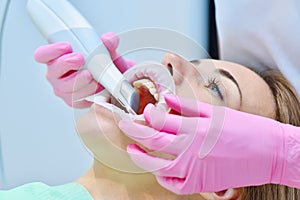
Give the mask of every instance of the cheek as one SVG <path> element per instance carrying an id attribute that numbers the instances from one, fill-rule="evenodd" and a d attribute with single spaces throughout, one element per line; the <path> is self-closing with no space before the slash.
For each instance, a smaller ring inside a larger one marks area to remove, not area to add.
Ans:
<path id="1" fill-rule="evenodd" d="M 131 142 L 121 131 L 117 125 L 120 119 L 117 115 L 115 115 L 111 112 L 101 107 L 100 107 L 95 111 L 90 111 L 89 113 L 82 117 L 77 121 L 77 131 L 82 140 L 87 147 L 94 152 L 104 151 L 102 150 L 106 148 L 104 146 L 110 145 L 118 148 L 126 149 L 127 144 Z"/>
<path id="2" fill-rule="evenodd" d="M 103 164 L 114 169 L 123 171 L 132 172 L 141 172 L 141 169 L 136 167 L 136 166 L 131 160 L 126 151 L 127 145 L 134 142 L 126 137 L 117 126 L 119 120 L 120 120 L 118 116 L 113 115 L 112 112 L 106 109 L 99 107 L 95 113 L 91 112 L 87 114 L 77 121 L 77 126 L 78 132 L 83 142 L 87 147 L 93 154 L 94 158 Z"/>
<path id="3" fill-rule="evenodd" d="M 200 84 L 195 81 L 194 82 L 195 78 L 193 79 L 191 79 L 191 81 L 186 80 L 181 83 L 182 84 L 176 85 L 176 93 L 178 96 L 187 98 L 196 99 L 196 100 L 211 104 L 219 105 L 220 103 L 218 102 L 216 97 L 212 95 L 210 91 L 206 88 L 205 88 L 203 84 Z"/>
<path id="4" fill-rule="evenodd" d="M 90 111 L 89 113 L 83 116 L 77 120 L 76 125 L 77 132 L 85 144 L 87 147 L 90 142 L 90 138 L 93 138 L 99 130 L 99 128 L 96 119 L 92 113 Z"/>

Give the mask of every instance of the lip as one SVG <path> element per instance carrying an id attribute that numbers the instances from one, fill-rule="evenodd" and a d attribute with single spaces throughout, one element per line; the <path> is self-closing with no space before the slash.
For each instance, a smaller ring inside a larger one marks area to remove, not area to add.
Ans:
<path id="1" fill-rule="evenodd" d="M 161 64 L 162 63 L 153 62 L 147 61 L 149 62 L 144 62 L 140 63 L 129 69 L 124 73 L 124 77 L 129 80 L 130 84 L 139 79 L 146 78 L 150 79 L 155 85 L 156 88 L 159 95 L 159 101 L 156 106 L 158 106 L 163 103 L 164 103 L 164 94 L 169 93 L 175 93 L 175 85 L 174 80 L 168 68 Z"/>

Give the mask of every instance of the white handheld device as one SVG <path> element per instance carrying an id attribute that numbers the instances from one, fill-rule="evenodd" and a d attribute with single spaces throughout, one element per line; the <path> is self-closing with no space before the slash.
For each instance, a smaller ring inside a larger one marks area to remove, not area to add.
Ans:
<path id="1" fill-rule="evenodd" d="M 96 32 L 83 16 L 66 0 L 28 0 L 27 5 L 27 10 L 30 17 L 40 32 L 49 43 L 64 41 L 69 42 L 72 46 L 73 50 L 81 53 L 85 57 L 86 61 L 84 67 L 85 68 L 89 69 L 94 79 L 106 88 L 129 113 L 136 114 L 139 107 L 140 101 L 139 94 L 123 76 L 113 63 L 107 50 L 100 40 L 98 35 Z"/>

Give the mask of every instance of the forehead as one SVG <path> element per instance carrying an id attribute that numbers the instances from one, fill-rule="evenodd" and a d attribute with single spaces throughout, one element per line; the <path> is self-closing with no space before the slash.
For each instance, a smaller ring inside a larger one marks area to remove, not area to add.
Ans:
<path id="1" fill-rule="evenodd" d="M 225 79 L 218 72 L 219 68 L 228 71 L 233 77 L 236 81 L 240 88 L 242 95 L 242 101 L 239 110 L 250 113 L 272 118 L 274 117 L 275 109 L 275 105 L 274 98 L 270 89 L 266 82 L 258 75 L 250 69 L 238 64 L 230 62 L 210 59 L 203 60 L 199 60 L 199 62 L 196 66 L 197 70 L 205 76 L 213 74 L 216 76 L 220 77 L 220 81 Z M 224 90 L 229 89 L 228 87 Z"/>

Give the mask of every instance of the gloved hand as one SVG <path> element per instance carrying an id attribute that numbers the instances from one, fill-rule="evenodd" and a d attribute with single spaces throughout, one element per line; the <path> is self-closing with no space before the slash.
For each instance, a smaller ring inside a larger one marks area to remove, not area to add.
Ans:
<path id="1" fill-rule="evenodd" d="M 174 110 L 184 116 L 163 113 L 149 103 L 144 111 L 144 117 L 150 127 L 133 122 L 124 120 L 120 121 L 119 126 L 129 137 L 151 150 L 166 154 L 174 155 L 175 159 L 165 158 L 151 154 L 135 144 L 131 144 L 126 148 L 132 160 L 140 167 L 153 173 L 162 186 L 178 194 L 188 194 L 204 192 L 215 192 L 230 188 L 271 183 L 287 185 L 293 187 L 300 187 L 300 128 L 282 124 L 274 120 L 257 116 L 218 106 L 214 106 L 189 99 L 180 98 L 174 95 L 165 95 L 166 103 Z"/>
<path id="2" fill-rule="evenodd" d="M 60 97 L 69 105 L 73 107 L 80 108 L 88 107 L 92 104 L 86 101 L 74 102 L 77 100 L 91 95 L 104 89 L 99 83 L 94 80 L 90 72 L 86 69 L 78 70 L 84 63 L 84 57 L 80 53 L 72 52 L 72 48 L 70 44 L 65 42 L 59 42 L 57 43 L 51 44 L 39 47 L 35 52 L 34 55 L 36 61 L 42 63 L 47 64 L 48 68 L 46 76 L 48 80 L 52 86 L 56 95 Z M 129 68 L 134 65 L 133 61 L 126 60 L 121 57 L 116 51 L 119 43 L 119 37 L 115 34 L 110 32 L 101 36 L 102 41 L 108 50 L 112 59 L 121 72 L 125 71 Z"/>

